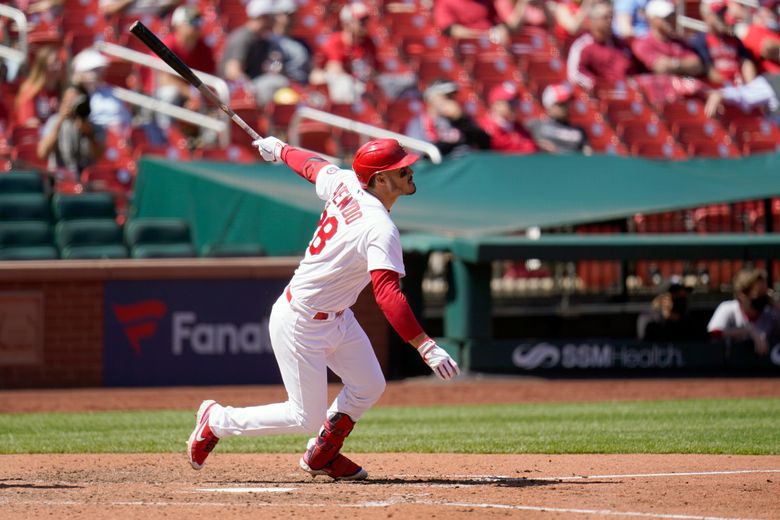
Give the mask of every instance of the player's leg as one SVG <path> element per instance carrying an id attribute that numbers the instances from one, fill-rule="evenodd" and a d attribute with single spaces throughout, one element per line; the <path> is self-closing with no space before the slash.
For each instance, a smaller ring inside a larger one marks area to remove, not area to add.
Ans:
<path id="1" fill-rule="evenodd" d="M 308 330 L 313 327 L 322 329 L 323 321 L 314 325 L 301 319 L 289 306 L 285 300 L 281 299 L 273 306 L 269 324 L 272 346 L 288 396 L 287 402 L 242 408 L 224 407 L 212 401 L 203 401 L 196 418 L 196 426 L 187 443 L 189 459 L 193 468 L 200 469 L 220 438 L 230 435 L 264 435 L 290 433 L 311 433 L 317 431 L 326 416 L 327 392 L 326 346 L 319 343 L 328 336 L 323 330 Z"/>
<path id="2" fill-rule="evenodd" d="M 327 384 L 326 353 L 328 345 L 330 323 L 302 319 L 285 300 L 281 300 L 273 308 L 269 323 L 272 345 L 288 397 L 287 402 L 240 408 L 216 406 L 211 415 L 210 426 L 219 437 L 230 435 L 262 435 L 308 433 L 317 431 L 325 417 L 327 405 Z"/>
<path id="3" fill-rule="evenodd" d="M 378 400 L 385 388 L 385 380 L 368 338 L 348 309 L 342 320 L 340 326 L 342 334 L 341 341 L 338 347 L 328 355 L 328 365 L 342 380 L 345 386 L 336 398 L 328 411 L 328 417 L 316 438 L 310 440 L 306 452 L 300 462 L 301 467 L 313 475 L 323 474 L 338 479 L 362 479 L 367 477 L 366 471 L 339 452 L 346 438 L 352 430 L 356 421 Z"/>

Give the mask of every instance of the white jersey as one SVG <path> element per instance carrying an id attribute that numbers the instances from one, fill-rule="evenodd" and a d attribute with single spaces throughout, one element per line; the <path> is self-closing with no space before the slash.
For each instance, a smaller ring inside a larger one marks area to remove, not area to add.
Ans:
<path id="1" fill-rule="evenodd" d="M 370 271 L 380 269 L 395 271 L 401 276 L 405 275 L 399 232 L 381 201 L 362 189 L 354 171 L 342 169 L 327 163 L 317 174 L 316 189 L 318 197 L 326 202 L 320 221 L 303 259 L 290 282 L 290 289 L 295 299 L 311 309 L 324 312 L 337 312 L 352 306 L 365 286 L 370 282 Z"/>
<path id="2" fill-rule="evenodd" d="M 720 303 L 713 314 L 707 328 L 708 332 L 721 331 L 736 328 L 746 328 L 750 323 L 759 330 L 766 334 L 768 341 L 780 341 L 780 316 L 777 312 L 771 305 L 767 305 L 755 321 L 751 322 L 742 310 L 738 300 L 734 299 L 726 301 Z"/>

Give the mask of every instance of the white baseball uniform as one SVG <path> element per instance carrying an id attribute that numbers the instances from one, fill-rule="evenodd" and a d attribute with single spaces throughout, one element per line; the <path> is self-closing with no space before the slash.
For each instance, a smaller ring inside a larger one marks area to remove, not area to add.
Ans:
<path id="1" fill-rule="evenodd" d="M 377 198 L 362 189 L 355 173 L 324 162 L 316 178 L 316 194 L 326 202 L 325 209 L 303 259 L 286 290 L 273 306 L 269 326 L 272 345 L 288 395 L 287 402 L 252 407 L 238 408 L 216 405 L 212 408 L 209 424 L 214 434 L 221 438 L 227 435 L 254 435 L 308 433 L 317 432 L 328 415 L 337 412 L 345 413 L 356 422 L 378 399 L 385 389 L 385 380 L 369 340 L 349 308 L 370 281 L 370 270 L 385 269 L 405 275 L 398 229 L 389 217 L 389 212 Z M 341 378 L 345 386 L 328 409 L 327 398 L 327 366 Z"/>

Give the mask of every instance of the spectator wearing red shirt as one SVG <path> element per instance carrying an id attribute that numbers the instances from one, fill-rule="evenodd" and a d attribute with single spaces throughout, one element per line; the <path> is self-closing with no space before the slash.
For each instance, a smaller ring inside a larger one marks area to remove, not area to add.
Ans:
<path id="1" fill-rule="evenodd" d="M 504 82 L 493 87 L 490 91 L 488 97 L 489 108 L 488 113 L 479 120 L 479 125 L 491 136 L 490 146 L 491 150 L 515 154 L 528 154 L 536 152 L 537 148 L 529 134 L 517 121 L 516 109 L 518 101 L 517 90 L 514 84 L 510 82 Z"/>
<path id="2" fill-rule="evenodd" d="M 703 0 L 700 6 L 702 18 L 707 26 L 707 31 L 697 33 L 690 42 L 704 64 L 707 71 L 707 78 L 710 84 L 718 87 L 730 84 L 742 84 L 752 81 L 756 76 L 756 68 L 742 42 L 732 34 L 729 26 L 726 21 L 727 3 L 723 0 Z"/>
<path id="3" fill-rule="evenodd" d="M 530 5 L 536 0 L 518 0 L 513 4 L 511 0 L 435 0 L 433 6 L 433 16 L 435 25 L 444 33 L 454 39 L 472 39 L 488 37 L 491 42 L 503 45 L 509 43 L 510 33 L 518 28 L 521 24 L 529 7 L 538 8 L 536 4 Z"/>
<path id="4" fill-rule="evenodd" d="M 553 4 L 552 11 L 555 23 L 553 32 L 557 40 L 567 49 L 568 49 L 577 37 L 587 30 L 589 17 L 588 16 L 591 6 L 597 0 L 566 0 Z"/>
<path id="5" fill-rule="evenodd" d="M 310 76 L 310 83 L 315 84 L 328 84 L 330 98 L 337 102 L 352 102 L 360 98 L 365 89 L 365 84 L 373 77 L 377 63 L 377 50 L 369 35 L 368 28 L 370 13 L 368 7 L 360 2 L 345 4 L 339 15 L 342 30 L 331 35 L 320 47 L 315 54 L 315 68 Z"/>
<path id="6" fill-rule="evenodd" d="M 616 82 L 625 80 L 628 74 L 633 71 L 634 64 L 629 45 L 622 40 L 614 36 L 612 27 L 613 21 L 613 9 L 609 2 L 600 1 L 590 6 L 588 13 L 589 32 L 576 39 L 570 48 L 567 63 L 568 78 L 571 83 L 579 85 L 588 90 L 592 90 L 597 84 L 611 85 Z"/>
<path id="7" fill-rule="evenodd" d="M 758 73 L 780 73 L 780 33 L 780 25 L 778 14 L 780 7 L 778 0 L 761 0 L 758 9 L 754 12 L 752 23 L 748 28 L 746 33 L 742 38 L 743 44 L 752 54 L 758 65 Z"/>
<path id="8" fill-rule="evenodd" d="M 394 99 L 411 87 L 416 87 L 416 77 L 409 71 L 385 71 L 380 73 L 376 47 L 369 34 L 369 26 L 371 15 L 368 7 L 360 1 L 344 5 L 339 14 L 342 30 L 331 35 L 318 50 L 315 57 L 315 68 L 310 76 L 310 83 L 315 84 L 327 83 L 331 99 L 336 102 L 347 103 L 357 101 L 366 89 L 367 83 L 376 82 L 387 97 Z"/>
<path id="9" fill-rule="evenodd" d="M 58 111 L 60 94 L 64 87 L 64 68 L 56 48 L 52 46 L 43 46 L 37 51 L 28 77 L 21 83 L 18 93 L 14 101 L 13 114 L 13 125 L 40 127 L 47 119 Z"/>
<path id="10" fill-rule="evenodd" d="M 173 13 L 171 20 L 173 31 L 162 40 L 185 64 L 194 70 L 212 74 L 216 72 L 216 63 L 212 49 L 205 42 L 201 35 L 202 17 L 196 8 L 188 6 L 179 6 Z M 155 97 L 164 101 L 188 108 L 194 109 L 199 107 L 199 98 L 195 89 L 179 76 L 159 71 L 153 81 L 149 75 L 145 84 L 147 92 L 153 91 Z M 171 123 L 169 117 L 157 114 L 157 123 L 162 128 L 168 128 Z"/>
<path id="11" fill-rule="evenodd" d="M 645 12 L 650 28 L 649 34 L 633 41 L 632 46 L 633 53 L 648 70 L 656 74 L 664 74 L 698 76 L 705 71 L 701 60 L 697 55 L 687 44 L 676 37 L 673 29 L 675 9 L 673 4 L 667 0 L 652 0 L 646 5 Z"/>

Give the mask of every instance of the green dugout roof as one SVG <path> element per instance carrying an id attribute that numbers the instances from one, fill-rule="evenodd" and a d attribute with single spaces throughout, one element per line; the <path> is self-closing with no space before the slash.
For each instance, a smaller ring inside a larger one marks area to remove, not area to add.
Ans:
<path id="1" fill-rule="evenodd" d="M 393 210 L 393 218 L 402 231 L 449 237 L 465 237 L 515 233 L 532 226 L 551 227 L 588 223 L 627 217 L 636 213 L 652 213 L 724 202 L 780 196 L 780 154 L 767 154 L 732 160 L 694 160 L 676 162 L 605 156 L 516 156 L 477 152 L 436 166 L 424 161 L 415 166 L 416 196 L 400 198 Z M 323 205 L 310 185 L 286 167 L 262 163 L 247 165 L 201 161 L 178 162 L 146 157 L 141 161 L 132 216 L 187 217 L 193 225 L 197 246 L 215 242 L 262 242 L 270 254 L 299 254 L 308 242 Z"/>

